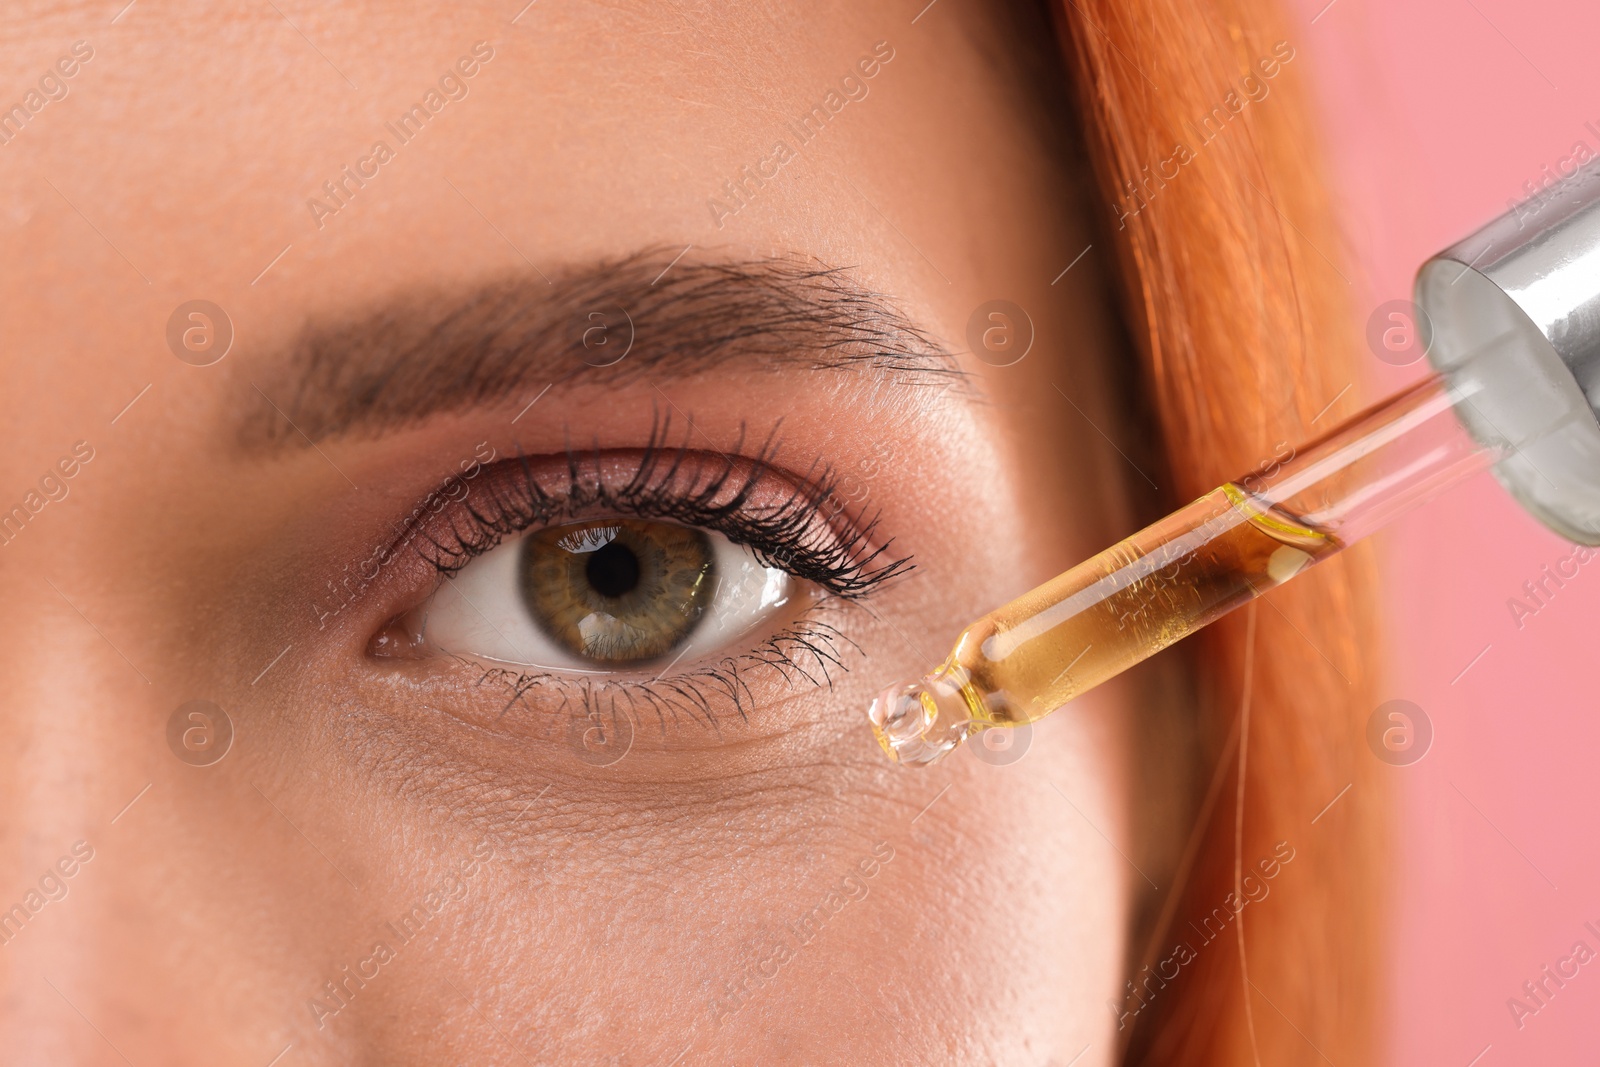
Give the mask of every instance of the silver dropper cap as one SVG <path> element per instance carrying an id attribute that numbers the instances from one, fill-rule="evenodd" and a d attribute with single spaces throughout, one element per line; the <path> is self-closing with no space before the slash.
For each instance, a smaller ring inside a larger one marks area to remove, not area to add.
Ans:
<path id="1" fill-rule="evenodd" d="M 1456 397 L 1456 411 L 1476 440 L 1509 450 L 1494 468 L 1497 478 L 1530 513 L 1560 535 L 1587 545 L 1600 545 L 1600 163 L 1597 159 L 1424 263 L 1415 287 L 1421 330 L 1431 364 L 1448 382 Z"/>

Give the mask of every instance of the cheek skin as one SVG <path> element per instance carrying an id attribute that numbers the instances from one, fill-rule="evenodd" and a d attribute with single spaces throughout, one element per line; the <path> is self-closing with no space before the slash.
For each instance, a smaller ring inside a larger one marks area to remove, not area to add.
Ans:
<path id="1" fill-rule="evenodd" d="M 1049 785 L 1055 780 L 1086 814 L 1116 810 L 1101 760 L 1109 748 L 1105 709 L 1089 707 L 1081 724 L 1059 717 L 1041 725 L 1023 763 L 999 769 L 960 755 L 937 774 L 885 769 L 869 742 L 837 744 L 838 758 L 761 776 L 661 794 L 569 779 L 510 792 L 502 775 L 484 777 L 482 752 L 461 766 L 417 760 L 420 738 L 385 738 L 358 747 L 361 728 L 305 746 L 288 757 L 313 772 L 372 782 L 357 810 L 297 808 L 294 816 L 342 839 L 363 825 L 411 825 L 416 831 L 388 846 L 370 841 L 351 870 L 363 890 L 374 913 L 399 914 L 409 906 L 405 887 L 438 882 L 428 874 L 476 840 L 495 841 L 496 857 L 441 928 L 450 932 L 426 971 L 374 990 L 372 1014 L 423 1010 L 433 997 L 432 972 L 467 968 L 474 987 L 506 990 L 497 1007 L 549 1038 L 524 1044 L 531 1052 L 559 1058 L 575 1038 L 570 1025 L 574 985 L 594 1020 L 587 1037 L 599 1047 L 628 1047 L 668 1059 L 677 1051 L 658 1035 L 685 1035 L 711 1050 L 821 1055 L 828 1020 L 855 1015 L 926 1018 L 922 1032 L 866 1027 L 856 1047 L 932 1058 L 953 1044 L 990 1056 L 1057 1037 L 1018 1007 L 1046 988 L 1070 988 L 1088 998 L 1112 961 L 1085 929 L 1087 922 L 1119 924 L 1127 886 L 1116 868 L 1095 884 L 1076 885 L 1049 872 L 1100 868 L 1110 848 Z M 636 1013 L 640 987 L 666 993 L 642 1011 L 665 1026 L 647 1037 Z M 780 945 L 794 954 L 772 979 L 746 981 Z M 893 852 L 870 879 L 859 874 L 859 861 L 882 854 L 882 844 Z M 1033 937 L 1057 947 L 1043 960 L 1026 949 Z M 853 901 L 841 886 L 850 874 L 867 892 Z M 964 1006 L 947 1016 L 926 1004 Z M 1099 828 L 1116 837 L 1113 818 Z M 417 811 L 441 815 L 418 823 Z"/>

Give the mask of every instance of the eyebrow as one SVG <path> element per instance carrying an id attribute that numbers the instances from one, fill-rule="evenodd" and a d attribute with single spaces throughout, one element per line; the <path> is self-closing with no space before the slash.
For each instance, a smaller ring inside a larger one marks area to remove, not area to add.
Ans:
<path id="1" fill-rule="evenodd" d="M 644 372 L 659 380 L 705 373 L 723 367 L 860 371 L 915 388 L 964 389 L 966 377 L 952 354 L 882 295 L 855 282 L 848 270 L 794 257 L 761 260 L 673 261 L 660 249 L 563 270 L 550 277 L 518 274 L 466 289 L 401 292 L 350 315 L 309 320 L 283 352 L 267 359 L 276 376 L 267 380 L 240 434 L 246 445 L 291 447 L 342 436 L 377 435 L 440 413 L 507 404 L 542 387 L 574 383 L 608 386 Z M 621 350 L 632 334 L 625 358 L 597 367 Z"/>

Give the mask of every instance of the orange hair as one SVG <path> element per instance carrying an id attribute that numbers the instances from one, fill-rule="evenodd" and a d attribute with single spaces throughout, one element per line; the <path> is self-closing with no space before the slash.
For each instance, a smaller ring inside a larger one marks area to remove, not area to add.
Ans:
<path id="1" fill-rule="evenodd" d="M 1309 421 L 1358 378 L 1359 349 L 1352 341 L 1348 283 L 1336 265 L 1339 243 L 1311 144 L 1307 79 L 1284 16 L 1271 0 L 1053 0 L 1101 188 L 1116 207 L 1108 224 L 1121 258 L 1132 324 L 1179 505 L 1273 457 L 1277 441 L 1299 444 L 1311 436 Z M 1244 907 L 1234 922 L 1153 996 L 1123 1032 L 1127 1063 L 1214 1067 L 1373 1063 L 1378 1053 L 1378 911 L 1372 896 L 1382 854 L 1383 787 L 1363 729 L 1374 701 L 1375 586 L 1366 557 L 1347 553 L 1196 638 L 1206 756 L 1218 774 L 1152 938 L 1134 943 L 1131 978 L 1147 978 L 1179 941 L 1198 942 L 1199 926 L 1282 841 L 1295 851 L 1261 904 Z M 1356 408 L 1347 392 L 1316 428 L 1324 431 Z M 1349 784 L 1351 788 L 1314 824 L 1310 821 Z"/>

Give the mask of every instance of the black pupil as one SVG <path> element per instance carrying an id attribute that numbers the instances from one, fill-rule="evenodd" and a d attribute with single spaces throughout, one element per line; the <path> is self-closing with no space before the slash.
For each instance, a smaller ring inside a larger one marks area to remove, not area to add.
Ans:
<path id="1" fill-rule="evenodd" d="M 632 550 L 622 545 L 612 542 L 591 553 L 586 566 L 586 577 L 596 591 L 606 597 L 620 597 L 636 588 L 639 583 L 640 569 L 638 558 Z"/>

